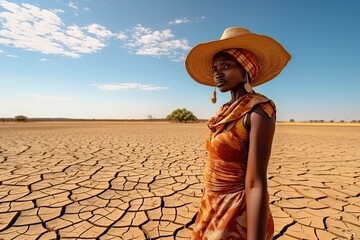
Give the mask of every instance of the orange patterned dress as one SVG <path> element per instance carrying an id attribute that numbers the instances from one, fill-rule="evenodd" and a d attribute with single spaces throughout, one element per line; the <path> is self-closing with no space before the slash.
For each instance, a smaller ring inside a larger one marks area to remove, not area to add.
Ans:
<path id="1" fill-rule="evenodd" d="M 208 154 L 208 160 L 205 167 L 204 174 L 204 183 L 205 189 L 201 202 L 201 206 L 197 216 L 193 233 L 191 239 L 196 240 L 245 240 L 247 237 L 247 221 L 246 210 L 245 179 L 247 159 L 247 154 L 249 143 L 249 134 L 247 128 L 243 125 L 245 115 L 259 104 L 269 117 L 275 116 L 276 110 L 274 103 L 263 95 L 257 94 L 247 94 L 230 105 L 226 104 L 222 106 L 216 116 L 212 118 L 208 121 L 208 125 L 211 131 L 206 140 L 206 147 Z M 266 239 L 272 239 L 274 231 L 274 222 L 269 208 L 267 219 L 267 226 Z"/>

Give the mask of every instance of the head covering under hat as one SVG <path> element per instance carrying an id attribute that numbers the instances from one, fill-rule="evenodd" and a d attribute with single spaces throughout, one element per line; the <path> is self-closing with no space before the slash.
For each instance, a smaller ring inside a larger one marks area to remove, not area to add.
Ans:
<path id="1" fill-rule="evenodd" d="M 255 57 L 251 52 L 244 49 L 236 48 L 232 48 L 234 49 L 228 49 L 221 52 L 223 52 L 227 53 L 233 56 L 241 65 L 250 76 L 251 80 L 252 79 L 256 78 L 257 73 L 259 72 L 259 68 L 260 68 Z"/>
<path id="2" fill-rule="evenodd" d="M 282 45 L 272 38 L 264 35 L 255 34 L 244 28 L 240 27 L 228 27 L 224 32 L 219 40 L 212 41 L 199 44 L 191 49 L 185 61 L 186 68 L 190 76 L 196 81 L 202 84 L 210 86 L 215 86 L 214 78 L 212 72 L 213 58 L 218 52 L 230 49 L 244 49 L 252 53 L 256 59 L 259 69 L 256 75 L 251 82 L 251 86 L 257 86 L 271 80 L 279 74 L 291 58 L 290 54 L 286 51 Z"/>

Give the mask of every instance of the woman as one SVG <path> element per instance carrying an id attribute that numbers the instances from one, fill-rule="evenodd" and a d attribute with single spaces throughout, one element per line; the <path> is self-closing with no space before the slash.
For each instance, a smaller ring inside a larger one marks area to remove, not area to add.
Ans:
<path id="1" fill-rule="evenodd" d="M 191 239 L 215 240 L 268 239 L 273 238 L 274 225 L 268 203 L 269 199 L 267 189 L 267 169 L 275 126 L 275 119 L 276 109 L 274 103 L 264 96 L 253 91 L 251 86 L 257 86 L 271 80 L 281 72 L 291 57 L 283 47 L 275 40 L 267 36 L 255 34 L 244 28 L 238 27 L 232 27 L 225 30 L 220 40 L 199 44 L 190 51 L 185 62 L 188 73 L 196 82 L 217 88 L 222 92 L 231 92 L 231 100 L 222 106 L 217 114 L 207 122 L 210 132 L 206 139 L 206 148 L 208 152 L 208 159 L 204 173 L 204 181 L 205 189 Z M 212 101 L 216 102 L 216 94 L 215 89 Z"/>

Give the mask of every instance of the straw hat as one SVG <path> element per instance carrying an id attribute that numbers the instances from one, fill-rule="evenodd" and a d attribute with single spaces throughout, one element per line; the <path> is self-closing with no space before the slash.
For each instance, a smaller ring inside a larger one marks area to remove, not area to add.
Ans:
<path id="1" fill-rule="evenodd" d="M 213 57 L 219 52 L 226 49 L 235 48 L 240 48 L 245 49 L 253 53 L 256 58 L 260 68 L 256 78 L 251 81 L 251 86 L 257 86 L 266 82 L 272 79 L 278 75 L 286 65 L 291 58 L 290 54 L 275 40 L 267 36 L 255 34 L 244 28 L 240 27 L 228 27 L 224 32 L 219 40 L 198 44 L 190 51 L 185 61 L 186 68 L 190 76 L 196 81 L 202 84 L 210 86 L 215 86 L 214 78 L 212 72 Z"/>

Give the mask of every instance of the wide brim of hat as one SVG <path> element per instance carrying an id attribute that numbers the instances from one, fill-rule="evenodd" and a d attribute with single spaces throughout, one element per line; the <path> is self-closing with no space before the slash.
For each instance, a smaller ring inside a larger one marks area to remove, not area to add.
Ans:
<path id="1" fill-rule="evenodd" d="M 212 72 L 213 57 L 219 52 L 226 49 L 235 48 L 240 48 L 245 49 L 253 53 L 256 58 L 259 65 L 260 69 L 256 77 L 251 82 L 251 86 L 257 86 L 269 81 L 278 75 L 287 64 L 291 58 L 290 54 L 286 51 L 282 45 L 272 38 L 264 35 L 260 35 L 251 33 L 240 36 L 198 44 L 189 52 L 185 62 L 186 69 L 191 77 L 196 81 L 202 84 L 210 86 L 215 86 L 214 78 Z"/>

